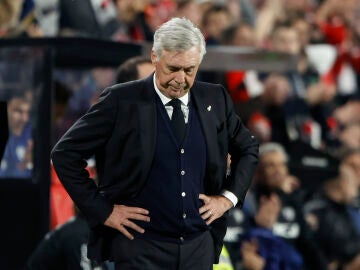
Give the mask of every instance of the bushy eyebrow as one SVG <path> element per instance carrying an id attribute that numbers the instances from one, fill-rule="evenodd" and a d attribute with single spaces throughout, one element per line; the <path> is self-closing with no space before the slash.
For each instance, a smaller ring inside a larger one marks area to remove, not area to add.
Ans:
<path id="1" fill-rule="evenodd" d="M 190 66 L 188 67 L 184 67 L 178 66 L 168 65 L 167 67 L 171 70 L 179 70 L 184 69 L 182 70 L 188 71 L 195 68 L 195 65 Z"/>

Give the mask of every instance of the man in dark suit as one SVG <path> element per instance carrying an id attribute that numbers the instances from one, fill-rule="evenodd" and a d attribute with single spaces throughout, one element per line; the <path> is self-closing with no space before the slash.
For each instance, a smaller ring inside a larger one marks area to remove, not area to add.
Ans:
<path id="1" fill-rule="evenodd" d="M 98 101 L 60 140 L 52 151 L 52 161 L 60 179 L 72 198 L 86 217 L 92 229 L 89 244 L 89 258 L 100 261 L 108 259 L 115 261 L 116 269 L 184 269 L 209 270 L 218 260 L 226 227 L 226 212 L 236 204 L 242 204 L 258 160 L 258 142 L 245 127 L 234 111 L 230 97 L 222 86 L 205 83 L 195 80 L 200 63 L 206 51 L 204 38 L 199 29 L 186 19 L 174 18 L 162 25 L 155 33 L 151 57 L 156 73 L 144 79 L 116 85 L 105 90 Z M 93 183 L 85 170 L 86 164 L 85 160 L 95 154 L 98 173 L 98 186 Z M 232 158 L 230 175 L 226 176 L 228 152 Z"/>

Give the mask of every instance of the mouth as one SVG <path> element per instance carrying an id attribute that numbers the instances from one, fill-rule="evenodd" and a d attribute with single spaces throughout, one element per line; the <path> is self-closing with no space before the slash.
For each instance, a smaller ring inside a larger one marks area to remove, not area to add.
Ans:
<path id="1" fill-rule="evenodd" d="M 180 91 L 184 89 L 181 87 L 177 87 L 170 85 L 170 88 L 174 91 Z"/>
<path id="2" fill-rule="evenodd" d="M 169 87 L 174 91 L 184 91 L 186 87 L 186 86 L 185 84 L 181 84 L 177 85 L 169 84 Z"/>

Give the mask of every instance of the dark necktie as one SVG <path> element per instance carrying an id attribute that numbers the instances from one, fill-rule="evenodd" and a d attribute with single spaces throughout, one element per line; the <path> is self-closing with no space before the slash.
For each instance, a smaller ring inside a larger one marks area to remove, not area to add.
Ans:
<path id="1" fill-rule="evenodd" d="M 171 119 L 172 126 L 176 136 L 179 142 L 182 142 L 183 139 L 185 134 L 185 122 L 184 115 L 181 109 L 181 101 L 178 99 L 172 99 L 168 104 L 172 106 L 173 107 L 173 111 Z"/>

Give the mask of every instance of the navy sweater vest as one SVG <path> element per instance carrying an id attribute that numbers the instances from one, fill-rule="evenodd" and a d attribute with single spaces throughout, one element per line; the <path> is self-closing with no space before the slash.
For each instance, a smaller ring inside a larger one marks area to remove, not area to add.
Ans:
<path id="1" fill-rule="evenodd" d="M 199 209 L 202 205 L 202 201 L 198 199 L 199 193 L 204 193 L 204 180 L 206 157 L 206 149 L 205 140 L 195 108 L 189 103 L 189 118 L 186 128 L 186 133 L 183 142 L 177 142 L 175 135 L 172 129 L 170 119 L 164 107 L 159 98 L 157 98 L 157 135 L 154 159 L 146 185 L 132 204 L 149 210 L 151 222 L 136 222 L 145 230 L 145 234 L 137 234 L 138 237 L 155 240 L 182 243 L 194 238 L 209 228 L 199 214 Z"/>

